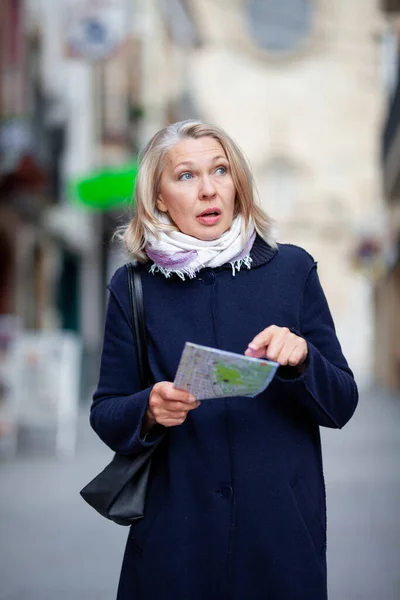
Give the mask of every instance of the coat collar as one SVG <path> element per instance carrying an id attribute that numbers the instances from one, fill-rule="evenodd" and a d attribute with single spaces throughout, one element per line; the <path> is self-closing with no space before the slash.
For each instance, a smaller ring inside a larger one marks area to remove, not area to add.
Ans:
<path id="1" fill-rule="evenodd" d="M 252 263 L 251 268 L 255 268 L 263 265 L 270 261 L 275 255 L 277 251 L 277 248 L 273 248 L 270 246 L 257 234 L 254 242 L 250 252 L 250 256 L 252 259 Z M 229 263 L 222 266 L 221 268 L 227 268 L 232 269 L 231 265 Z"/>

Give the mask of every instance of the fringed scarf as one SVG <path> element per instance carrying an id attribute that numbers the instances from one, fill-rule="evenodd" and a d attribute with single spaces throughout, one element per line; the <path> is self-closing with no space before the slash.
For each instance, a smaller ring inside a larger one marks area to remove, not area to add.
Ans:
<path id="1" fill-rule="evenodd" d="M 239 215 L 234 218 L 229 230 L 216 240 L 204 241 L 178 231 L 161 231 L 158 239 L 149 233 L 145 252 L 154 263 L 150 269 L 152 273 L 160 272 L 167 278 L 176 273 L 183 281 L 186 276 L 193 279 L 198 272 L 205 267 L 214 268 L 230 263 L 233 275 L 244 266 L 250 269 L 252 261 L 250 253 L 256 234 L 254 225 L 251 221 L 246 230 L 243 217 Z M 167 217 L 160 215 L 160 220 L 168 223 Z"/>

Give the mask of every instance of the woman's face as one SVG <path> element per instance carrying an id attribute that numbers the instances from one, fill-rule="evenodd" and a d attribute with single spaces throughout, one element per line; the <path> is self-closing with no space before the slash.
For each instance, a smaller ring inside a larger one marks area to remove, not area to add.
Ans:
<path id="1" fill-rule="evenodd" d="M 231 227 L 234 213 L 236 190 L 232 179 L 229 162 L 221 145 L 218 141 L 210 137 L 204 137 L 197 139 L 188 138 L 178 143 L 167 152 L 165 159 L 165 166 L 161 176 L 157 207 L 161 212 L 166 212 L 181 232 L 205 241 L 210 241 L 218 238 Z"/>

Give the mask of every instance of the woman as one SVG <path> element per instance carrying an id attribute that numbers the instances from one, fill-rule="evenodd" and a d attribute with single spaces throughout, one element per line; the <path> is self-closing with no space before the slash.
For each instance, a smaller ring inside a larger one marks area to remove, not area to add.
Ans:
<path id="1" fill-rule="evenodd" d="M 274 242 L 268 217 L 254 202 L 251 176 L 242 152 L 222 130 L 193 120 L 171 125 L 156 134 L 144 150 L 136 184 L 136 213 L 124 233 L 125 247 L 138 262 L 143 284 L 150 365 L 155 385 L 141 390 L 131 327 L 126 269 L 121 268 L 112 277 L 99 382 L 92 407 L 91 424 L 103 441 L 116 452 L 136 454 L 159 442 L 154 455 L 144 517 L 130 528 L 119 585 L 118 600 L 326 600 L 326 513 L 319 426 L 341 428 L 352 417 L 358 398 L 356 385 L 338 342 L 329 309 L 317 276 L 316 263 L 302 248 Z M 255 398 L 212 399 L 200 402 L 172 384 L 185 341 L 278 361 L 281 366 L 268 389 Z"/>

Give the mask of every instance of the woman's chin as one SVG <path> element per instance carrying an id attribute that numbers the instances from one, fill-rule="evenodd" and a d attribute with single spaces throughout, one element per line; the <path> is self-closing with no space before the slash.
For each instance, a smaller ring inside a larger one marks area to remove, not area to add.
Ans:
<path id="1" fill-rule="evenodd" d="M 221 234 L 217 232 L 210 232 L 208 235 L 206 234 L 200 236 L 199 234 L 198 238 L 199 240 L 204 241 L 214 241 L 218 239 L 222 234 Z"/>
<path id="2" fill-rule="evenodd" d="M 222 227 L 220 225 L 213 227 L 205 227 L 200 230 L 197 228 L 191 231 L 183 232 L 201 241 L 214 241 L 219 239 L 224 233 L 230 229 L 230 225 L 227 227 Z"/>

